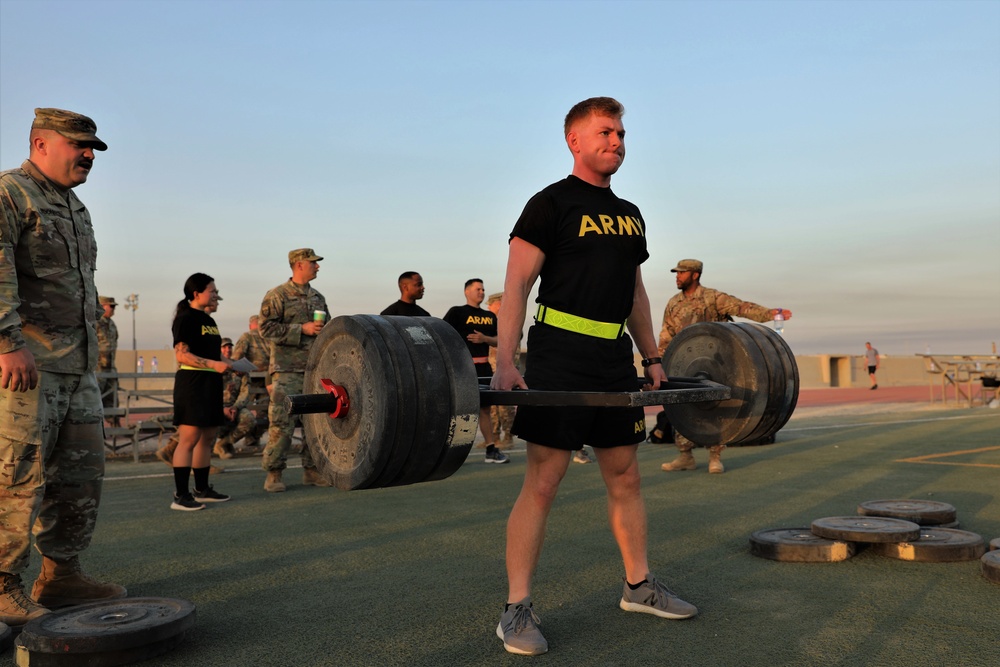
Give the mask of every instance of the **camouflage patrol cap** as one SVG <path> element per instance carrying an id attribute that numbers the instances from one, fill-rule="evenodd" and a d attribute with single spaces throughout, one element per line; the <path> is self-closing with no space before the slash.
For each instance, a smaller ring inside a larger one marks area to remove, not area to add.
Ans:
<path id="1" fill-rule="evenodd" d="M 234 346 L 232 339 L 228 337 L 223 337 L 221 343 L 220 347 L 230 346 Z"/>
<path id="2" fill-rule="evenodd" d="M 108 148 L 106 144 L 96 136 L 96 124 L 91 118 L 77 113 L 55 108 L 36 108 L 32 129 L 46 129 L 55 131 L 64 136 L 75 141 L 91 145 L 96 150 L 104 151 Z"/>
<path id="3" fill-rule="evenodd" d="M 288 255 L 289 264 L 292 265 L 299 261 L 322 261 L 323 257 L 318 256 L 312 248 L 301 248 L 289 252 Z"/>
<path id="4" fill-rule="evenodd" d="M 701 261 L 694 259 L 684 259 L 679 261 L 676 267 L 670 270 L 673 272 L 693 272 L 702 273 L 703 269 L 703 264 Z"/>
<path id="5" fill-rule="evenodd" d="M 98 296 L 100 305 L 107 305 L 116 306 L 118 305 L 114 298 L 115 297 L 102 296 Z"/>
<path id="6" fill-rule="evenodd" d="M 496 302 L 501 300 L 504 292 L 495 293 L 490 295 L 487 300 L 487 305 L 490 305 Z"/>

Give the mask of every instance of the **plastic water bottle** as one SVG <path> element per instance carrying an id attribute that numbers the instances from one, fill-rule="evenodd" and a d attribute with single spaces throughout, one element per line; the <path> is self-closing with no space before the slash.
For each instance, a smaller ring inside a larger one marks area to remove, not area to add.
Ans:
<path id="1" fill-rule="evenodd" d="M 784 319 L 783 309 L 777 308 L 774 317 L 774 330 L 780 334 L 783 334 Z"/>
<path id="2" fill-rule="evenodd" d="M 156 356 L 153 356 L 151 362 L 151 372 L 154 373 L 158 373 L 158 361 Z"/>
<path id="3" fill-rule="evenodd" d="M 144 371 L 144 361 L 143 356 L 140 355 L 138 358 L 137 365 L 137 372 L 139 373 L 143 373 Z"/>

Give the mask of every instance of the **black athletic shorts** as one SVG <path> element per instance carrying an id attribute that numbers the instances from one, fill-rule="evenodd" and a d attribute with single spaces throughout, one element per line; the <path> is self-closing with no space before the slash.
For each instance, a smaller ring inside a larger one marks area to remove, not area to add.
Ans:
<path id="1" fill-rule="evenodd" d="M 185 425 L 204 427 L 220 426 L 224 423 L 223 402 L 223 379 L 222 374 L 210 371 L 190 370 L 181 369 L 176 372 L 173 391 L 174 407 L 174 426 Z"/>
<path id="2" fill-rule="evenodd" d="M 602 339 L 566 331 L 542 324 L 535 324 L 529 330 L 528 336 L 525 381 L 532 390 L 632 392 L 639 390 L 633 359 L 632 340 L 627 334 L 615 340 Z M 636 444 L 646 439 L 645 413 L 642 407 L 631 408 L 519 406 L 511 429 L 512 433 L 528 442 L 562 450 L 578 450 L 585 444 L 599 449 Z"/>
<path id="3" fill-rule="evenodd" d="M 875 374 L 877 367 L 875 366 L 868 366 L 868 373 L 871 374 Z"/>

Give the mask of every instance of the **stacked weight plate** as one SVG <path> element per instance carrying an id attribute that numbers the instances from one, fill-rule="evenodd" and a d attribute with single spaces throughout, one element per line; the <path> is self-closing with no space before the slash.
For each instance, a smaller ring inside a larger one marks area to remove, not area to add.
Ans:
<path id="1" fill-rule="evenodd" d="M 955 507 L 943 502 L 905 499 L 866 501 L 858 506 L 858 516 L 826 517 L 813 521 L 809 528 L 770 529 L 753 533 L 749 541 L 752 555 L 787 562 L 835 562 L 845 560 L 865 548 L 878 555 L 902 560 L 925 562 L 949 562 L 975 560 L 983 556 L 985 549 L 984 540 L 978 534 L 945 526 L 958 526 Z"/>
<path id="2" fill-rule="evenodd" d="M 462 465 L 474 441 L 478 425 L 479 391 L 474 365 L 462 340 L 448 324 L 436 318 L 388 317 L 359 315 L 334 318 L 321 332 L 311 350 L 304 381 L 304 393 L 323 394 L 322 379 L 344 387 L 351 402 L 345 418 L 331 419 L 325 414 L 302 415 L 307 445 L 311 448 L 320 473 L 335 487 L 346 490 L 402 485 L 448 477 Z"/>
<path id="3" fill-rule="evenodd" d="M 742 323 L 699 323 L 684 328 L 671 342 L 664 353 L 662 365 L 668 377 L 684 377 L 708 379 L 731 388 L 731 398 L 720 402 L 665 405 L 668 418 L 675 429 L 694 443 L 705 446 L 750 443 L 773 435 L 789 420 L 797 402 L 799 387 L 799 375 L 792 351 L 779 334 L 768 328 L 756 324 Z"/>

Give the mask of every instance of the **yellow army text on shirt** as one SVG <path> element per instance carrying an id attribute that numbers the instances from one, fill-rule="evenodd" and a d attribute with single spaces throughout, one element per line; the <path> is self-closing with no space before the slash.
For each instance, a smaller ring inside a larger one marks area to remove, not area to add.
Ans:
<path id="1" fill-rule="evenodd" d="M 318 310 L 324 312 L 329 320 L 329 313 L 324 296 L 308 285 L 299 285 L 290 280 L 269 291 L 263 299 L 259 319 L 259 330 L 263 338 L 272 344 L 269 373 L 288 372 L 304 373 L 310 350 L 316 337 L 302 334 L 302 325 L 313 320 L 313 313 Z"/>
<path id="2" fill-rule="evenodd" d="M 658 347 L 659 354 L 662 356 L 671 340 L 685 327 L 698 322 L 715 322 L 726 321 L 733 317 L 740 317 L 759 322 L 766 322 L 772 319 L 771 309 L 749 302 L 744 301 L 722 292 L 699 285 L 690 296 L 680 291 L 669 300 L 664 312 Z"/>
<path id="3" fill-rule="evenodd" d="M 80 374 L 95 370 L 98 358 L 96 323 L 102 314 L 94 281 L 97 247 L 88 210 L 72 191 L 57 186 L 46 178 L 29 160 L 19 168 L 0 172 L 0 355 L 26 346 L 33 355 L 38 369 L 50 372 Z M 27 278 L 18 283 L 18 274 Z"/>

